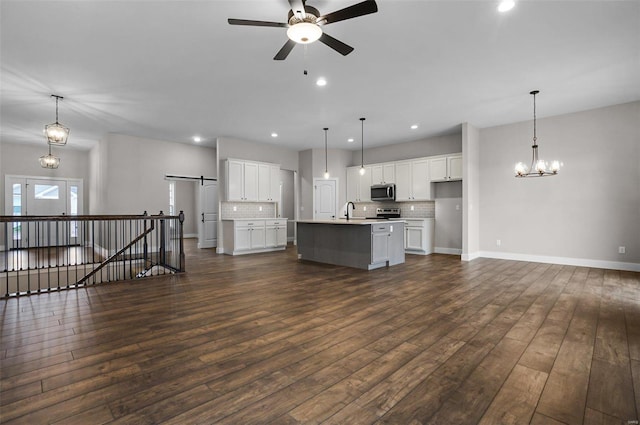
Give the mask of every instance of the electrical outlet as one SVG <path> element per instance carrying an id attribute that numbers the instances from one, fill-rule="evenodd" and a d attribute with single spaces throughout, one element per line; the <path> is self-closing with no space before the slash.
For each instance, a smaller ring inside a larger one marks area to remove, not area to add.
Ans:
<path id="1" fill-rule="evenodd" d="M 460 205 L 458 204 L 456 204 L 456 208 L 455 206 L 456 210 L 460 210 Z"/>
<path id="2" fill-rule="evenodd" d="M 366 211 L 367 209 L 367 208 L 365 205 L 363 208 L 363 211 Z"/>
<path id="3" fill-rule="evenodd" d="M 502 240 L 498 239 L 496 241 L 496 246 L 499 246 L 497 247 L 501 246 L 501 241 Z"/>
<path id="4" fill-rule="evenodd" d="M 262 211 L 263 209 L 263 207 L 261 206 L 259 206 L 259 211 Z"/>
<path id="5" fill-rule="evenodd" d="M 619 254 L 625 254 L 626 252 L 626 247 L 624 246 L 619 246 L 618 251 Z"/>
<path id="6" fill-rule="evenodd" d="M 411 205 L 410 208 L 411 211 L 414 211 L 415 207 L 414 209 L 414 205 Z"/>
<path id="7" fill-rule="evenodd" d="M 237 210 L 237 206 L 234 205 L 233 207 L 233 211 L 236 212 Z"/>

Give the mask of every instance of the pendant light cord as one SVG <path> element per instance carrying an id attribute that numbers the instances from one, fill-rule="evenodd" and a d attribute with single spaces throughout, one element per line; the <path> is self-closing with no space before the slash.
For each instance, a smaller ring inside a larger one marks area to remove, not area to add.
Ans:
<path id="1" fill-rule="evenodd" d="M 364 122 L 365 118 L 360 118 L 361 122 L 361 165 L 362 169 L 364 167 L 363 152 L 363 142 L 364 140 L 363 131 Z"/>
<path id="2" fill-rule="evenodd" d="M 325 173 L 329 172 L 328 171 L 328 162 L 327 143 L 327 132 L 329 128 L 323 128 L 323 129 L 325 132 Z"/>

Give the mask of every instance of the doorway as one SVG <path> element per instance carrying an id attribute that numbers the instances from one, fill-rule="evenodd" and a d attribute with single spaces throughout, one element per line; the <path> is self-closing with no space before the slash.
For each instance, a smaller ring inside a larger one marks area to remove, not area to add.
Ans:
<path id="1" fill-rule="evenodd" d="M 337 179 L 326 179 L 314 178 L 314 192 L 313 199 L 314 219 L 325 220 L 331 220 L 336 218 L 337 206 Z"/>
<path id="2" fill-rule="evenodd" d="M 20 216 L 27 216 L 83 215 L 83 179 L 61 178 L 51 178 L 35 176 L 25 176 L 7 175 L 5 179 L 5 215 Z M 36 229 L 37 223 L 32 221 L 26 226 L 20 222 L 13 223 L 10 234 L 6 235 L 8 241 L 19 242 L 26 246 L 78 245 L 82 240 L 79 223 L 72 220 L 72 222 L 61 222 L 49 226 L 47 232 Z"/>

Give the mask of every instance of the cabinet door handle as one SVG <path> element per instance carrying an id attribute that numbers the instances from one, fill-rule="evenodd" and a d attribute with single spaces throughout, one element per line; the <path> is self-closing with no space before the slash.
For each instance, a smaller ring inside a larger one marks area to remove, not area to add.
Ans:
<path id="1" fill-rule="evenodd" d="M 202 213 L 202 223 L 204 223 L 205 222 L 204 213 Z"/>

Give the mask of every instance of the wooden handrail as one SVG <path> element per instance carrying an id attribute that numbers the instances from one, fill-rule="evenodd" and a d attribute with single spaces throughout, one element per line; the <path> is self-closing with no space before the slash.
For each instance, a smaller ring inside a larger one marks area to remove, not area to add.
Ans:
<path id="1" fill-rule="evenodd" d="M 173 219 L 180 219 L 179 215 L 174 216 L 164 215 L 62 215 L 40 216 L 27 215 L 9 216 L 3 215 L 5 216 L 0 216 L 0 222 L 33 221 L 85 221 L 102 220 L 106 221 L 113 220 L 150 220 Z"/>

